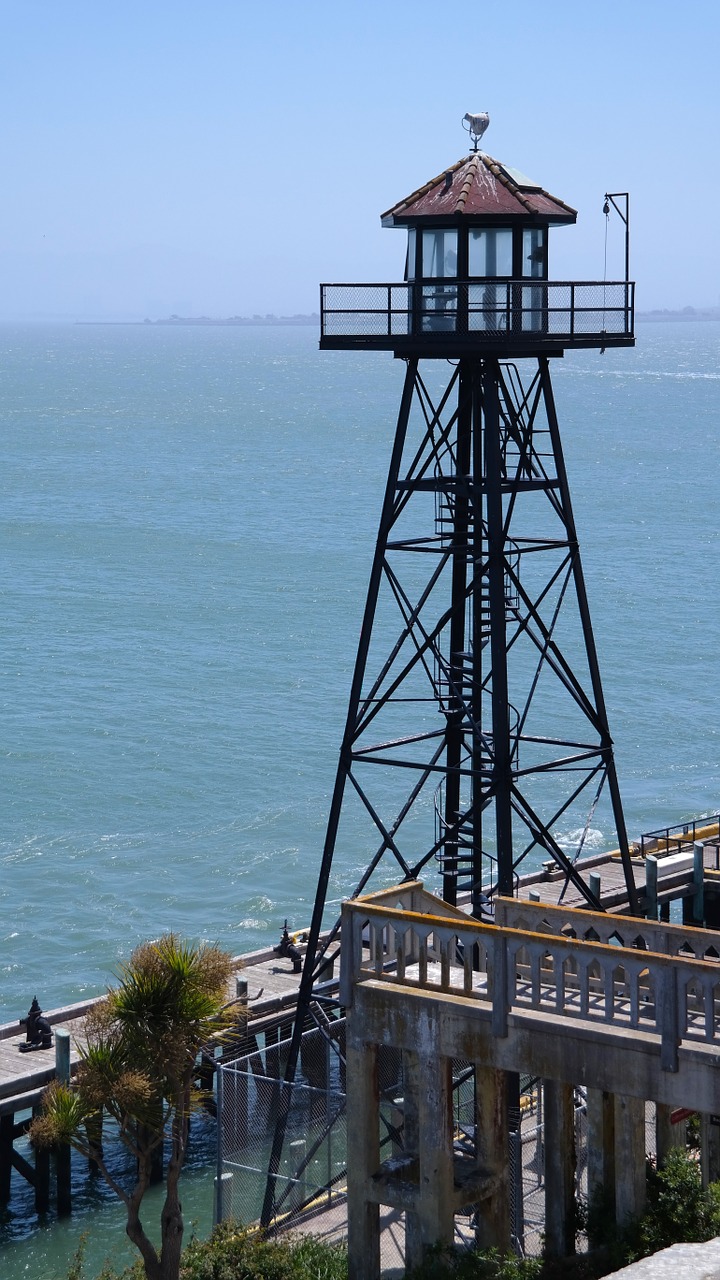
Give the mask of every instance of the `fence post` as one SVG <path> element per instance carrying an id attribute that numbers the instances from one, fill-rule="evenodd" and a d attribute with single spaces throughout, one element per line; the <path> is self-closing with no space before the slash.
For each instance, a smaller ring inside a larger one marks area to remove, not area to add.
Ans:
<path id="1" fill-rule="evenodd" d="M 307 1199 L 308 1193 L 307 1168 L 306 1160 L 307 1156 L 307 1141 L 304 1137 L 290 1142 L 289 1147 L 291 1176 L 295 1181 L 295 1208 L 301 1208 Z"/>
<path id="2" fill-rule="evenodd" d="M 232 1198 L 232 1184 L 233 1176 L 232 1172 L 228 1171 L 221 1174 L 214 1179 L 215 1198 L 215 1226 L 223 1221 L 225 1217 L 230 1215 L 227 1211 L 231 1204 Z"/>
<path id="3" fill-rule="evenodd" d="M 216 1086 L 216 1128 L 217 1134 L 216 1157 L 215 1198 L 214 1208 L 215 1212 L 214 1225 L 222 1221 L 224 1208 L 223 1181 L 223 1152 L 224 1114 L 224 1067 L 220 1061 L 215 1074 Z"/>

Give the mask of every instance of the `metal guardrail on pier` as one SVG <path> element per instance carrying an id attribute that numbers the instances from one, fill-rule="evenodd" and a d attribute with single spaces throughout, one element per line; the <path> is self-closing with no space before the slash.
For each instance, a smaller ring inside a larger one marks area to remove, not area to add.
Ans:
<path id="1" fill-rule="evenodd" d="M 466 280 L 442 280 L 403 283 L 329 284 L 321 285 L 321 345 L 393 348 L 407 340 L 440 343 L 461 337 L 478 345 L 519 346 L 594 346 L 631 344 L 634 339 L 634 284 L 630 282 L 558 282 L 498 279 Z"/>
<path id="2" fill-rule="evenodd" d="M 716 868 L 720 869 L 720 861 L 717 850 L 720 843 L 720 815 L 714 815 L 658 829 L 642 835 L 640 841 L 641 856 L 646 857 L 650 854 L 661 856 L 676 854 L 692 848 L 696 840 L 711 844 L 715 850 Z"/>

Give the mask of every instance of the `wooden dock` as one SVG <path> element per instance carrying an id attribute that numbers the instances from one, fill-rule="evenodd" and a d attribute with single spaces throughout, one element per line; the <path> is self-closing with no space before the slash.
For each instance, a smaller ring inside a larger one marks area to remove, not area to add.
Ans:
<path id="1" fill-rule="evenodd" d="M 36 1152 L 33 1165 L 18 1151 L 17 1142 L 26 1134 L 33 1116 L 40 1107 L 43 1091 L 56 1076 L 58 1036 L 52 1048 L 20 1052 L 26 1038 L 25 1026 L 19 1021 L 0 1025 L 0 1206 L 9 1203 L 13 1170 L 34 1188 L 37 1213 L 47 1212 L 50 1198 L 50 1162 L 46 1152 Z M 235 958 L 236 968 L 228 993 L 228 1001 L 239 998 L 239 1033 L 230 1046 L 233 1053 L 245 1051 L 248 1045 L 252 1046 L 254 1035 L 262 1030 L 270 1039 L 278 1037 L 284 1024 L 292 1024 L 301 975 L 293 972 L 292 961 L 277 956 L 270 948 Z M 75 1073 L 84 1039 L 84 1016 L 102 997 L 44 1012 L 55 1034 L 59 1029 L 70 1034 L 70 1074 Z M 58 1163 L 58 1207 L 69 1211 L 69 1164 L 61 1159 Z M 205 1085 L 212 1083 L 213 1065 L 206 1061 L 197 1073 Z"/>

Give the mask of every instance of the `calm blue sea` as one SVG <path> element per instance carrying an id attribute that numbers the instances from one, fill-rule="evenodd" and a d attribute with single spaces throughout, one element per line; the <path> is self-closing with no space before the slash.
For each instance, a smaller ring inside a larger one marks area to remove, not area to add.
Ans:
<path id="1" fill-rule="evenodd" d="M 0 330 L 0 792 L 0 1022 L 25 1013 L 35 993 L 47 1009 L 100 990 L 135 942 L 170 928 L 241 951 L 276 941 L 285 916 L 299 927 L 309 916 L 404 366 L 384 354 L 320 354 L 312 328 L 178 328 L 118 326 L 2 326 Z M 634 352 L 575 353 L 554 365 L 554 382 L 630 836 L 720 807 L 720 655 L 718 651 L 720 518 L 720 324 L 640 324 Z M 0 1275 L 60 1276 L 69 1232 L 46 1228 L 23 1243 L 34 1222 L 21 1194 L 0 1221 Z M 366 851 L 344 845 L 331 887 L 336 900 L 351 888 Z M 206 1223 L 207 1180 L 197 1215 Z"/>

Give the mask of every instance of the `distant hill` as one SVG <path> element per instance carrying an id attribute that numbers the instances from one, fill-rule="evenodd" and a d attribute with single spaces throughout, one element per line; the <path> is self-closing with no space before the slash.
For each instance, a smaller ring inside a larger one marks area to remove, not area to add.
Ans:
<path id="1" fill-rule="evenodd" d="M 318 326 L 320 322 L 320 317 L 318 313 L 298 314 L 290 316 L 278 316 L 273 314 L 246 316 L 235 316 L 227 318 L 213 318 L 205 316 L 193 317 L 184 317 L 173 315 L 167 318 L 155 320 L 145 319 L 144 324 L 149 325 L 171 325 L 244 326 L 309 325 Z"/>
<path id="2" fill-rule="evenodd" d="M 720 320 L 720 307 L 698 308 L 687 306 L 679 310 L 657 309 L 649 311 L 636 311 L 635 316 L 636 320 L 647 321 L 660 321 L 711 320 Z"/>

